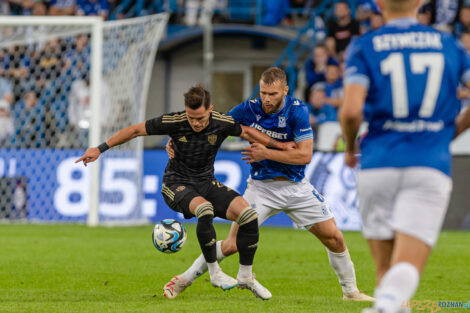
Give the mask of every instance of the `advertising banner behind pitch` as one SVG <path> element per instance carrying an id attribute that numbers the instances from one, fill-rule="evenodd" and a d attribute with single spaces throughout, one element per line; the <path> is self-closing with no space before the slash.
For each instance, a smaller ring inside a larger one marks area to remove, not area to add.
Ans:
<path id="1" fill-rule="evenodd" d="M 27 219 L 31 221 L 54 222 L 85 222 L 89 208 L 89 167 L 73 163 L 84 152 L 80 150 L 55 150 L 51 149 L 19 150 L 0 149 L 0 177 L 26 177 Z M 165 150 L 145 150 L 143 157 L 143 170 L 142 181 L 138 180 L 139 162 L 132 158 L 121 157 L 112 157 L 111 150 L 101 164 L 100 217 L 105 220 L 147 220 L 151 222 L 166 218 L 184 220 L 182 216 L 169 209 L 160 194 L 162 177 L 168 159 Z M 318 152 L 313 155 L 312 161 L 307 168 L 306 175 L 319 192 L 325 196 L 340 228 L 346 230 L 359 230 L 361 226 L 357 205 L 356 185 L 354 173 L 344 165 L 343 154 Z M 216 179 L 243 194 L 249 173 L 249 166 L 242 161 L 240 152 L 228 152 L 220 151 L 215 162 Z M 293 226 L 293 222 L 282 213 L 267 220 L 264 225 Z"/>

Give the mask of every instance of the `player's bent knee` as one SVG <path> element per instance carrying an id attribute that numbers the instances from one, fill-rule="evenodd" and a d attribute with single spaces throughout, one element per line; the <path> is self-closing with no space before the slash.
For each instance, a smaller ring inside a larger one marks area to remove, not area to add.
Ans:
<path id="1" fill-rule="evenodd" d="M 195 215 L 198 219 L 204 216 L 214 216 L 214 210 L 213 205 L 209 202 L 204 202 L 196 207 L 195 211 Z"/>
<path id="2" fill-rule="evenodd" d="M 241 213 L 239 215 L 236 221 L 236 223 L 240 226 L 246 225 L 247 224 L 258 219 L 258 214 L 255 210 L 250 207 L 246 207 L 248 208 L 243 209 Z"/>

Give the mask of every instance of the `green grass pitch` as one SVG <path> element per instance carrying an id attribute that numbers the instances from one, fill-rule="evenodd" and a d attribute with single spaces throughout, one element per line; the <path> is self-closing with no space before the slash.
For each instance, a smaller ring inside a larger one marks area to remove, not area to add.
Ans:
<path id="1" fill-rule="evenodd" d="M 151 240 L 152 225 L 135 227 L 91 228 L 81 225 L 0 225 L 0 312 L 185 312 L 296 312 L 347 313 L 360 312 L 366 304 L 343 302 L 341 290 L 333 271 L 330 267 L 324 247 L 309 232 L 284 228 L 262 227 L 260 244 L 255 260 L 254 270 L 258 279 L 273 293 L 273 298 L 266 302 L 254 297 L 250 291 L 235 289 L 225 292 L 210 285 L 207 274 L 201 277 L 177 299 L 171 300 L 162 297 L 162 287 L 173 276 L 183 271 L 200 252 L 195 235 L 195 225 L 187 225 L 188 240 L 181 252 L 169 255 L 158 252 L 153 246 Z M 443 232 L 437 246 L 423 275 L 421 284 L 414 300 L 439 300 L 470 301 L 470 232 Z M 358 232 L 345 232 L 345 237 L 356 268 L 359 288 L 372 295 L 375 283 L 373 263 L 365 241 Z M 220 264 L 228 274 L 236 276 L 238 256 L 232 256 Z M 218 239 L 225 237 L 229 229 L 229 225 L 217 225 Z M 463 309 L 441 309 L 441 313 L 466 311 Z M 432 312 L 428 309 L 420 312 Z"/>

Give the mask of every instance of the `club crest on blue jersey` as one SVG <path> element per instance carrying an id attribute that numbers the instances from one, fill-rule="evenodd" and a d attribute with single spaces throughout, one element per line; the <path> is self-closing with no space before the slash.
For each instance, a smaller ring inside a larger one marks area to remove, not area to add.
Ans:
<path id="1" fill-rule="evenodd" d="M 278 126 L 279 128 L 283 128 L 286 127 L 286 117 L 284 116 L 279 116 L 278 121 Z"/>

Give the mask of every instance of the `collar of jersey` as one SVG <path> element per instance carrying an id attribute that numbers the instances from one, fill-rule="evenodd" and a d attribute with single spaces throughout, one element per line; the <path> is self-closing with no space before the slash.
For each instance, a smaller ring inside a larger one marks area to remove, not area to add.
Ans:
<path id="1" fill-rule="evenodd" d="M 398 18 L 391 20 L 387 23 L 387 25 L 396 26 L 407 26 L 409 25 L 418 24 L 418 22 L 416 18 L 408 17 L 404 17 L 402 18 Z"/>

